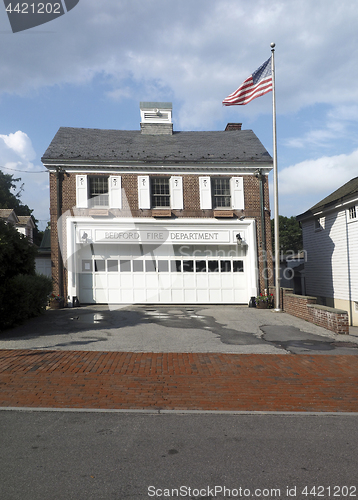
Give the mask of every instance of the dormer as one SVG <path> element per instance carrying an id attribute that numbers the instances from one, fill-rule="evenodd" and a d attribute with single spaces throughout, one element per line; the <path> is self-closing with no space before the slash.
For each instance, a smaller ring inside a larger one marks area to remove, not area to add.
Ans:
<path id="1" fill-rule="evenodd" d="M 141 133 L 151 135 L 173 135 L 172 110 L 172 103 L 168 102 L 140 102 L 141 124 Z"/>

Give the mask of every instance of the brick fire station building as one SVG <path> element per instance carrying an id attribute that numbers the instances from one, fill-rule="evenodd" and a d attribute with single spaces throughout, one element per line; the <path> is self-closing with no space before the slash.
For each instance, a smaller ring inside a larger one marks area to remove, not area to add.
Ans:
<path id="1" fill-rule="evenodd" d="M 251 130 L 241 130 L 241 124 L 228 124 L 225 131 L 193 132 L 173 132 L 172 103 L 154 103 L 142 102 L 140 106 L 141 122 L 138 131 L 90 129 L 60 127 L 41 160 L 50 174 L 51 248 L 54 289 L 71 302 L 77 298 L 81 303 L 107 303 L 111 304 L 134 303 L 226 303 L 247 304 L 252 297 L 272 284 L 271 242 L 268 175 L 272 167 L 272 158 Z M 269 253 L 266 261 L 265 250 Z"/>

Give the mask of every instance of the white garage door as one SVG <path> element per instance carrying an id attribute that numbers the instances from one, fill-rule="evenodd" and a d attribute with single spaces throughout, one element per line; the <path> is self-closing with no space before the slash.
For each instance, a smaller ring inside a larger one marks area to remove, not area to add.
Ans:
<path id="1" fill-rule="evenodd" d="M 107 303 L 112 304 L 135 303 L 248 303 L 250 298 L 248 290 L 245 256 L 237 255 L 237 249 L 223 251 L 220 256 L 213 256 L 218 251 L 194 252 L 190 255 L 167 255 L 162 251 L 163 255 L 157 256 L 152 255 L 136 256 L 121 255 L 113 256 L 113 246 L 109 255 L 104 248 L 91 254 L 81 255 L 78 262 L 79 270 L 79 300 L 83 303 Z"/>

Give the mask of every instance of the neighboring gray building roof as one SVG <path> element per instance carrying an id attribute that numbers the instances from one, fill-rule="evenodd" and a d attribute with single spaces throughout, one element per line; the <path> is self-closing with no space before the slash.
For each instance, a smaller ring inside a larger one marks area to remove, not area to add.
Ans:
<path id="1" fill-rule="evenodd" d="M 160 163 L 164 164 L 183 163 L 234 163 L 238 162 L 251 163 L 272 163 L 272 158 L 256 136 L 251 130 L 241 130 L 202 132 L 175 132 L 171 135 L 147 135 L 137 131 L 109 130 L 61 127 L 58 131 L 42 158 L 43 163 L 51 164 L 67 161 L 82 163 L 82 162 L 125 163 Z"/>
<path id="2" fill-rule="evenodd" d="M 352 179 L 332 193 L 319 202 L 304 213 L 297 216 L 298 220 L 311 216 L 318 212 L 322 211 L 323 209 L 328 208 L 333 205 L 339 201 L 346 201 L 350 199 L 353 195 L 358 194 L 358 177 Z"/>
<path id="3" fill-rule="evenodd" d="M 38 251 L 40 252 L 38 253 L 46 253 L 51 252 L 51 232 L 49 228 L 46 228 Z"/>

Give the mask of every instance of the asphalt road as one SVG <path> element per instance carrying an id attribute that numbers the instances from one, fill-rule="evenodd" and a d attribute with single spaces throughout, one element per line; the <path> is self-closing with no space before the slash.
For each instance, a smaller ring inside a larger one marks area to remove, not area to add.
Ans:
<path id="1" fill-rule="evenodd" d="M 143 498 L 178 498 L 167 494 L 164 490 L 178 489 L 180 498 L 283 498 L 307 499 L 328 498 L 357 498 L 357 483 L 358 415 L 292 415 L 176 414 L 115 413 L 0 411 L 0 499 L 5 500 L 112 500 L 137 500 Z"/>

